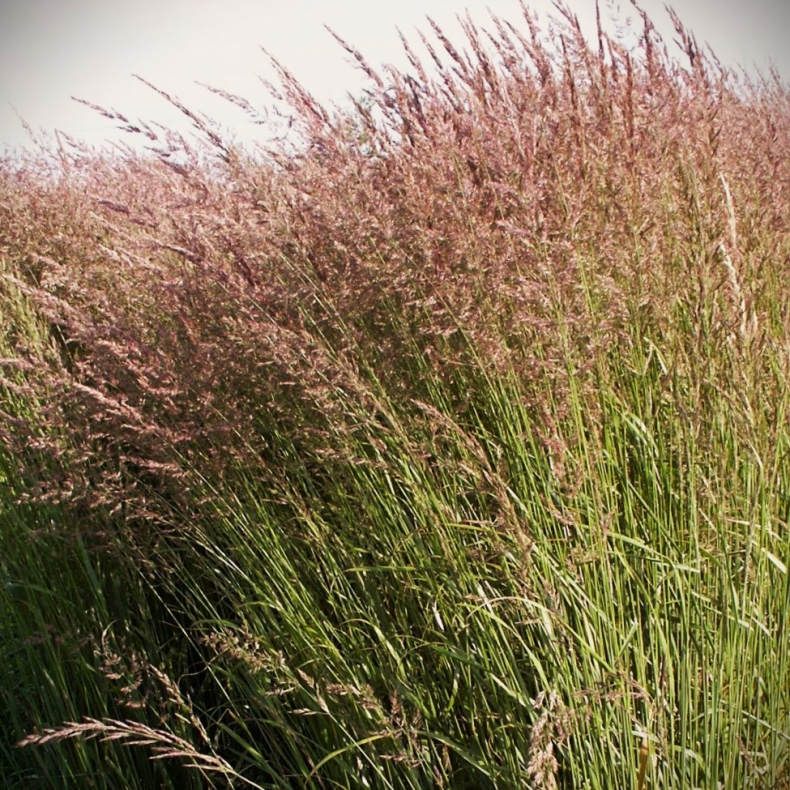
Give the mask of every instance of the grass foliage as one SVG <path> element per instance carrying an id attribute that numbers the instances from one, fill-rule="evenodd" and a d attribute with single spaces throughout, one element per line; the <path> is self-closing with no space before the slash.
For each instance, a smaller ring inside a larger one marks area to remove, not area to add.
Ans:
<path id="1" fill-rule="evenodd" d="M 790 93 L 778 77 L 750 81 L 723 68 L 676 21 L 680 53 L 672 57 L 647 18 L 637 45 L 603 32 L 590 45 L 569 10 L 561 6 L 546 29 L 526 10 L 518 26 L 493 17 L 485 30 L 466 20 L 463 49 L 434 27 L 423 63 L 405 41 L 410 68 L 376 70 L 343 41 L 369 79 L 364 100 L 331 111 L 319 105 L 282 67 L 276 94 L 289 108 L 292 135 L 253 154 L 229 143 L 204 118 L 182 107 L 205 141 L 202 145 L 104 111 L 148 138 L 155 154 L 101 153 L 69 141 L 0 164 L 0 759 L 3 788 L 298 788 L 773 789 L 790 787 L 789 533 Z"/>

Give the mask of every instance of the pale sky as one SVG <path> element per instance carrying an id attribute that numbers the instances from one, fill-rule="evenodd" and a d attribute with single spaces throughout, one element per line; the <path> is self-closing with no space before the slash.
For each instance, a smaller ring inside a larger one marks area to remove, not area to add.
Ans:
<path id="1" fill-rule="evenodd" d="M 115 124 L 69 99 L 72 95 L 116 109 L 128 116 L 186 128 L 179 115 L 162 99 L 131 76 L 136 73 L 183 100 L 190 108 L 206 112 L 243 139 L 252 139 L 256 131 L 245 115 L 194 84 L 202 81 L 246 97 L 254 106 L 263 106 L 269 100 L 257 76 L 273 76 L 261 45 L 279 59 L 323 102 L 342 102 L 348 90 L 358 95 L 362 81 L 346 54 L 324 29 L 325 23 L 359 49 L 375 67 L 386 61 L 405 66 L 397 31 L 398 26 L 421 54 L 415 29 L 427 31 L 426 14 L 435 19 L 456 43 L 461 43 L 456 16 L 468 9 L 476 23 L 485 28 L 489 17 L 487 8 L 523 29 L 519 0 L 240 0 L 0 0 L 0 150 L 25 143 L 26 137 L 17 113 L 35 129 L 57 129 L 93 143 L 126 138 L 115 130 Z M 786 82 L 790 82 L 790 1 L 781 0 L 676 0 L 673 6 L 701 44 L 709 43 L 725 64 L 766 69 L 773 60 Z M 669 41 L 673 32 L 661 0 L 642 0 L 641 4 Z M 568 0 L 587 30 L 593 31 L 595 0 Z M 526 2 L 544 19 L 553 10 L 549 0 Z M 600 0 L 604 18 L 614 12 L 615 0 Z M 622 13 L 632 13 L 629 0 L 622 0 Z"/>

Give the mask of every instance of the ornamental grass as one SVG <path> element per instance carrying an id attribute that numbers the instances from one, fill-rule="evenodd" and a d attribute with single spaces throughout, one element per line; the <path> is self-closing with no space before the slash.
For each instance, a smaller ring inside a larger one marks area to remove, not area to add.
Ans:
<path id="1" fill-rule="evenodd" d="M 374 69 L 351 44 L 338 40 L 368 77 L 365 94 L 342 107 L 325 108 L 281 65 L 274 94 L 291 132 L 254 149 L 234 145 L 207 119 L 156 87 L 194 124 L 196 140 L 101 109 L 149 145 L 106 152 L 64 138 L 0 161 L 0 782 L 5 788 L 271 788 L 629 790 L 790 788 L 790 583 L 790 423 L 790 91 L 777 74 L 752 79 L 723 67 L 674 17 L 679 49 L 665 45 L 646 16 L 632 45 L 601 28 L 590 42 L 567 6 L 546 26 L 524 6 L 522 19 L 463 23 L 465 41 L 452 43 L 435 24 L 417 46 L 404 40 L 409 67 Z"/>

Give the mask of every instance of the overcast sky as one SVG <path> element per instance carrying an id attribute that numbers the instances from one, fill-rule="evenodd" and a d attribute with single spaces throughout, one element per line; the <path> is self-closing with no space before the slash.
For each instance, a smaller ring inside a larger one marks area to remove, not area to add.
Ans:
<path id="1" fill-rule="evenodd" d="M 344 53 L 323 27 L 327 24 L 362 51 L 375 67 L 386 61 L 404 65 L 397 27 L 416 43 L 415 29 L 427 30 L 426 15 L 431 16 L 457 41 L 456 15 L 467 10 L 484 28 L 490 10 L 523 28 L 518 0 L 139 0 L 0 0 L 0 149 L 23 144 L 26 138 L 18 115 L 35 128 L 57 129 L 94 143 L 119 137 L 112 122 L 69 99 L 74 95 L 134 117 L 175 125 L 181 121 L 160 97 L 134 79 L 133 73 L 182 98 L 189 106 L 210 114 L 245 140 L 253 128 L 240 111 L 225 105 L 194 83 L 205 82 L 242 95 L 256 105 L 266 104 L 266 94 L 257 77 L 272 75 L 261 45 L 284 63 L 323 101 L 342 101 L 348 91 L 357 92 L 362 81 Z M 676 0 L 673 6 L 701 43 L 708 42 L 726 64 L 765 68 L 773 61 L 786 81 L 790 83 L 790 1 L 781 0 Z M 672 30 L 661 0 L 641 0 L 661 32 L 671 37 Z M 594 0 L 570 0 L 571 7 L 589 31 L 594 23 Z M 527 2 L 543 19 L 551 10 L 550 0 Z M 601 0 L 603 16 L 616 13 L 614 2 Z M 621 11 L 626 15 L 631 4 L 624 0 Z"/>

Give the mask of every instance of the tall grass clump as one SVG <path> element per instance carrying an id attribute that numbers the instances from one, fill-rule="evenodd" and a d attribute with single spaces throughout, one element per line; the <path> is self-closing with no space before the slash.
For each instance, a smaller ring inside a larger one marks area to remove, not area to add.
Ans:
<path id="1" fill-rule="evenodd" d="M 566 6 L 545 29 L 525 7 L 521 26 L 493 17 L 485 30 L 466 19 L 463 48 L 434 26 L 422 60 L 405 40 L 409 68 L 377 70 L 341 39 L 369 80 L 364 99 L 329 111 L 281 67 L 275 97 L 289 106 L 291 137 L 253 153 L 228 144 L 203 117 L 179 105 L 206 141 L 203 145 L 109 114 L 150 140 L 155 154 L 99 153 L 71 141 L 0 165 L 0 714 L 3 787 L 514 788 L 784 788 L 790 786 L 789 532 L 790 93 L 780 78 L 739 78 L 703 51 L 675 17 L 679 55 L 671 55 L 646 16 L 634 47 L 601 29 L 591 45 Z"/>

